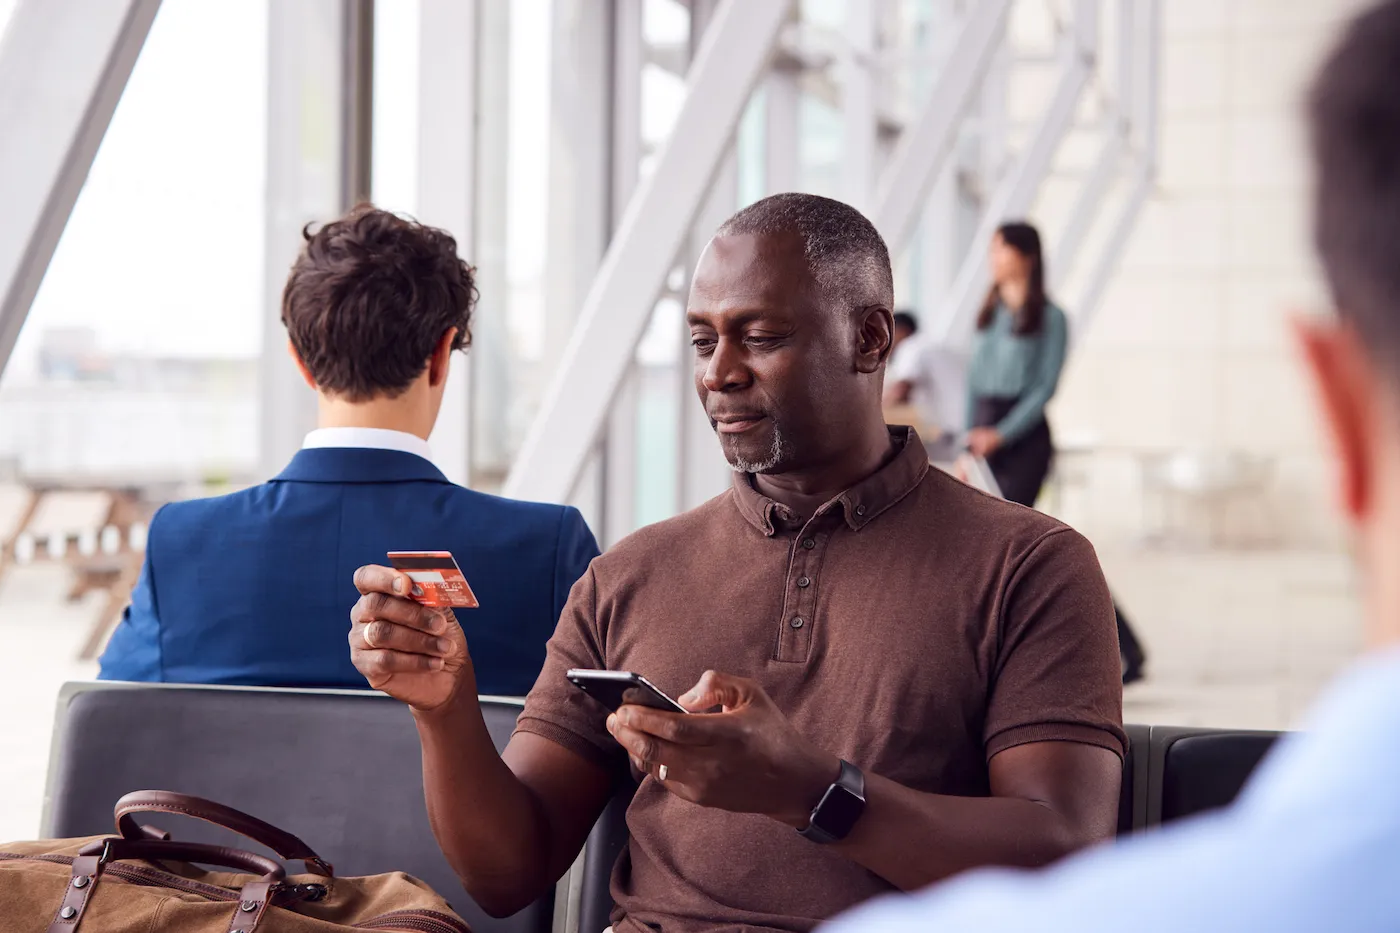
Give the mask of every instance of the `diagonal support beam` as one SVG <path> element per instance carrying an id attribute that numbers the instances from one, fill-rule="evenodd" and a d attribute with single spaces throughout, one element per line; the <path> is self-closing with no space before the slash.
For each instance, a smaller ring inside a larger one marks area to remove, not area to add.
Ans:
<path id="1" fill-rule="evenodd" d="M 1007 219 L 1024 215 L 1030 207 L 1062 140 L 1072 123 L 1078 102 L 1089 81 L 1093 66 L 1096 37 L 1096 8 L 1093 0 L 1078 0 L 1074 30 L 1062 40 L 1059 56 L 1061 63 L 1060 76 L 1051 100 L 1021 156 L 1000 183 L 985 207 L 980 224 L 950 292 L 933 320 L 926 340 L 942 344 L 961 342 L 970 330 L 971 320 L 986 285 L 988 260 L 986 246 L 998 226 Z"/>
<path id="2" fill-rule="evenodd" d="M 993 54 L 1004 35 L 1010 0 L 982 0 L 970 10 L 939 78 L 921 112 L 902 135 L 877 188 L 872 218 L 877 229 L 882 233 L 892 254 L 897 254 L 908 241 L 942 167 L 955 141 L 960 120 L 974 97 Z"/>
<path id="3" fill-rule="evenodd" d="M 1127 151 L 1126 128 L 1115 127 L 1104 140 L 1094 164 L 1081 186 L 1072 209 L 1070 218 L 1055 242 L 1047 268 L 1052 293 L 1068 279 L 1096 216 L 1120 167 L 1120 162 Z"/>
<path id="4" fill-rule="evenodd" d="M 502 492 L 509 497 L 562 502 L 569 494 L 602 428 L 656 299 L 706 197 L 708 186 L 730 148 L 734 132 L 752 91 L 765 70 L 791 6 L 790 0 L 756 3 L 749 0 L 724 0 L 708 30 L 689 73 L 687 94 L 676 123 L 651 176 L 642 183 L 631 200 L 585 300 L 557 372 Z"/>
<path id="5" fill-rule="evenodd" d="M 1107 285 L 1119 263 L 1138 216 L 1154 185 L 1154 176 L 1150 164 L 1144 163 L 1136 173 L 1131 189 L 1108 235 L 1083 291 L 1073 306 L 1074 311 L 1070 331 L 1071 344 L 1076 343 L 1089 328 L 1098 312 Z"/>
<path id="6" fill-rule="evenodd" d="M 160 0 L 23 0 L 14 11 L 0 43 L 0 204 L 4 204 L 5 220 L 0 225 L 0 373 L 4 369 L 157 12 Z"/>

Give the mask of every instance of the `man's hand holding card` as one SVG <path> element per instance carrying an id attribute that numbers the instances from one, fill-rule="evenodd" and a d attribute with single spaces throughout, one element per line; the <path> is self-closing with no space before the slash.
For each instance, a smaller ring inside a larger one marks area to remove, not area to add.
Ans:
<path id="1" fill-rule="evenodd" d="M 446 551 L 395 551 L 387 554 L 391 567 L 405 572 L 415 585 L 410 597 L 424 606 L 435 608 L 479 608 L 479 603 L 460 568 L 451 553 Z"/>

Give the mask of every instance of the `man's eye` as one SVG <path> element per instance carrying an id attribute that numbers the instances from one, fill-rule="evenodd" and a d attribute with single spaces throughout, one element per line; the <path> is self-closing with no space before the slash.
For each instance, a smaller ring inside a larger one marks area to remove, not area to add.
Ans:
<path id="1" fill-rule="evenodd" d="M 777 337 L 751 336 L 744 340 L 748 346 L 760 349 L 770 348 L 777 345 L 782 339 Z"/>
<path id="2" fill-rule="evenodd" d="M 705 353 L 711 351 L 714 347 L 716 342 L 713 338 L 697 337 L 692 337 L 692 345 L 697 352 Z"/>

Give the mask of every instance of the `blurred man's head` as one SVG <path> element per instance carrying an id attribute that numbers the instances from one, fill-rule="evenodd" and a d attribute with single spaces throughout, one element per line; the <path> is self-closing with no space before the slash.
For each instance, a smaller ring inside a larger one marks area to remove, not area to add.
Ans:
<path id="1" fill-rule="evenodd" d="M 1334 446 L 1342 510 L 1356 531 L 1359 551 L 1366 568 L 1377 640 L 1400 639 L 1400 503 L 1400 97 L 1395 88 L 1396 62 L 1400 60 L 1400 0 L 1388 0 L 1356 19 L 1324 65 L 1310 93 L 1309 116 L 1316 175 L 1315 240 L 1338 313 L 1337 320 L 1300 322 L 1298 331 Z"/>
<path id="2" fill-rule="evenodd" d="M 446 232 L 367 206 L 305 235 L 306 245 L 294 264 L 283 293 L 282 320 L 287 329 L 291 352 L 307 381 L 320 395 L 323 421 L 390 421 L 363 425 L 395 428 L 427 436 L 440 407 L 452 352 L 469 346 L 471 313 L 477 296 L 473 269 L 458 256 L 455 240 Z"/>
<path id="3" fill-rule="evenodd" d="M 899 311 L 893 314 L 893 347 L 897 348 L 901 343 L 918 332 L 918 320 L 910 311 Z"/>
<path id="4" fill-rule="evenodd" d="M 884 363 L 892 347 L 892 273 L 887 246 L 871 223 L 855 209 L 836 201 L 807 194 L 781 194 L 761 200 L 728 219 L 701 256 L 692 284 L 687 319 L 696 351 L 695 378 L 697 390 L 729 462 L 737 470 L 762 474 L 810 470 L 840 458 L 844 447 L 868 440 L 873 424 L 883 431 L 880 397 Z"/>

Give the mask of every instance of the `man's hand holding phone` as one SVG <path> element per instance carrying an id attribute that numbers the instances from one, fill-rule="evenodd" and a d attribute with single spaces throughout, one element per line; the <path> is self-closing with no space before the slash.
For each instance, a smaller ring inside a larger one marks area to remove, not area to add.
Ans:
<path id="1" fill-rule="evenodd" d="M 351 612 L 352 627 L 349 636 L 352 662 L 374 689 L 380 690 L 422 712 L 437 710 L 459 694 L 476 696 L 476 683 L 464 633 L 449 609 L 427 607 L 414 599 L 414 582 L 407 573 L 390 567 L 371 565 L 357 569 L 353 580 L 361 595 Z"/>
<path id="2" fill-rule="evenodd" d="M 738 812 L 761 813 L 798 828 L 806 826 L 811 812 L 840 771 L 840 759 L 815 747 L 799 733 L 757 682 L 711 671 L 676 702 L 690 713 L 670 712 L 631 702 L 608 716 L 607 729 L 624 748 L 637 769 L 659 779 L 671 793 L 697 804 Z"/>

